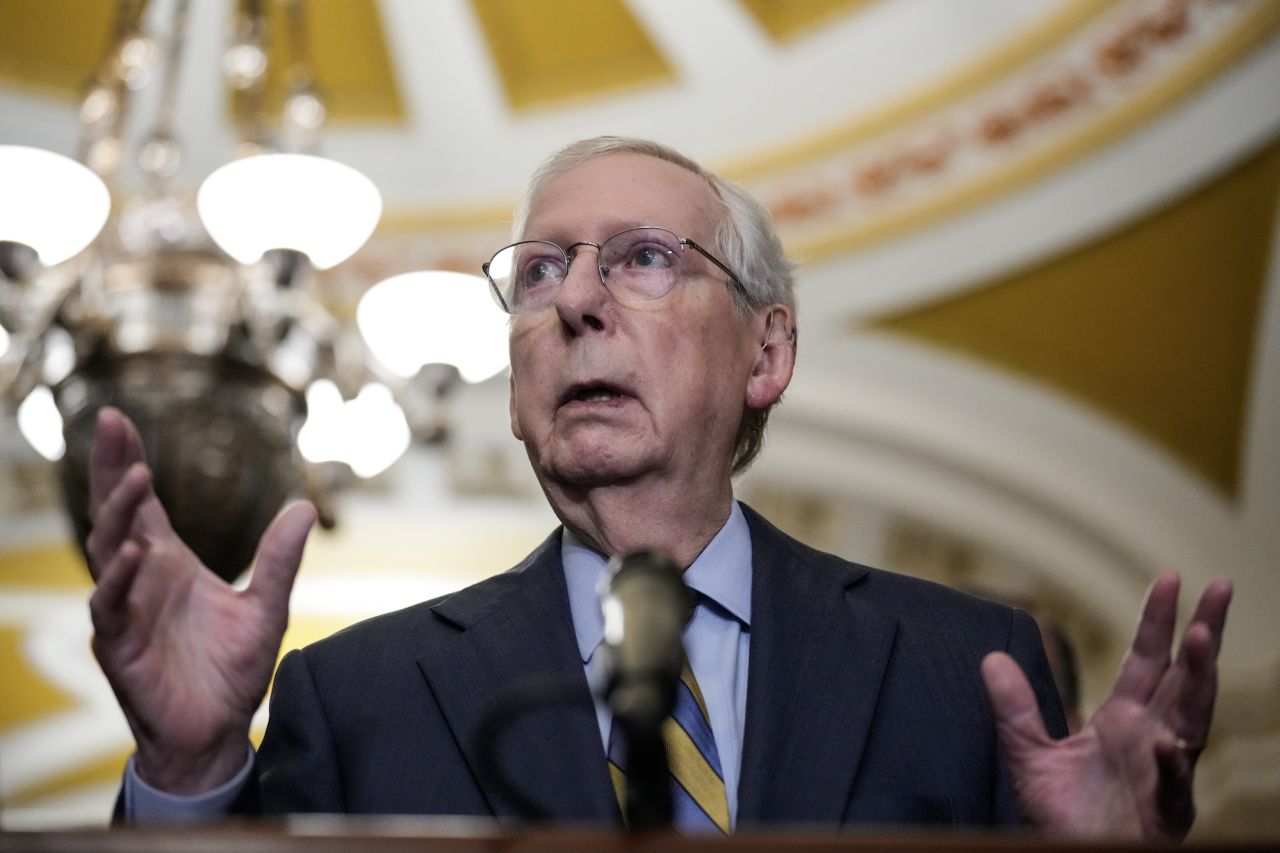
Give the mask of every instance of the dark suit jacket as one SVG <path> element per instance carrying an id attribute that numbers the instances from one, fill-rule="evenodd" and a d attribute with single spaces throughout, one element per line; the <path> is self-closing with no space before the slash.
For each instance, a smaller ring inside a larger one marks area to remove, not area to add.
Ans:
<path id="1" fill-rule="evenodd" d="M 860 566 L 804 546 L 746 508 L 754 552 L 748 695 L 739 797 L 739 828 L 762 824 L 925 823 L 988 825 L 1018 822 L 978 665 L 985 652 L 1001 649 L 1013 654 L 1032 680 L 1052 734 L 1066 730 L 1035 625 L 1028 615 L 922 581 Z M 501 753 L 508 776 L 566 821 L 615 823 L 620 820 L 572 626 L 557 531 L 515 569 L 449 596 L 368 620 L 284 658 L 275 680 L 269 726 L 257 759 L 256 778 L 239 803 L 244 810 L 516 816 L 515 806 L 479 774 L 473 732 L 481 712 L 505 686 L 533 673 L 550 672 L 574 679 L 583 705 L 530 712 L 503 737 Z"/>

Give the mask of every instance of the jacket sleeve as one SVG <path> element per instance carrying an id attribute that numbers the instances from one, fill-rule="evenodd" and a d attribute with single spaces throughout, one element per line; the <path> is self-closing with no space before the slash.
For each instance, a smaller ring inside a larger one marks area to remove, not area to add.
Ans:
<path id="1" fill-rule="evenodd" d="M 323 699 L 317 690 L 304 651 L 294 650 L 284 656 L 276 674 L 271 697 L 268 727 L 256 759 L 254 779 L 234 805 L 233 811 L 240 814 L 278 814 L 304 812 L 340 813 L 346 810 L 340 770 Z"/>

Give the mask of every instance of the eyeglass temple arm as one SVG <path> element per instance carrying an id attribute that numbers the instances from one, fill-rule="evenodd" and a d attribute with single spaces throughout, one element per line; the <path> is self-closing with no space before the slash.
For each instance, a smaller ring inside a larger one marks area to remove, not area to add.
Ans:
<path id="1" fill-rule="evenodd" d="M 694 249 L 718 268 L 728 277 L 730 281 L 746 294 L 746 289 L 735 274 L 726 265 L 716 258 L 708 251 L 691 239 L 685 238 L 681 238 L 681 243 Z"/>

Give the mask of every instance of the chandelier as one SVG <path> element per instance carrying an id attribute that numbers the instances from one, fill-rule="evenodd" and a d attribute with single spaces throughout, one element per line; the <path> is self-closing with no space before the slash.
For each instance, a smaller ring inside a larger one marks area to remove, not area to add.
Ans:
<path id="1" fill-rule="evenodd" d="M 505 368 L 505 323 L 481 284 L 457 273 L 407 272 L 369 288 L 358 307 L 356 327 L 335 317 L 322 298 L 323 274 L 362 248 L 377 226 L 382 206 L 379 190 L 360 171 L 318 155 L 326 104 L 313 76 L 302 0 L 281 1 L 285 26 L 273 34 L 262 0 L 240 0 L 222 61 L 223 78 L 236 109 L 239 141 L 233 159 L 206 176 L 195 193 L 175 180 L 184 153 L 175 120 L 189 0 L 121 0 L 111 42 L 80 103 L 81 134 L 77 159 L 23 146 L 0 145 L 0 183 L 7 199 L 0 209 L 0 398 L 16 409 L 21 431 L 43 456 L 58 461 L 65 506 L 82 544 L 87 533 L 87 462 L 97 411 L 106 404 L 123 409 L 138 425 L 160 498 L 178 531 L 208 566 L 229 581 L 247 568 L 261 533 L 289 495 L 303 491 L 317 505 L 323 525 L 334 525 L 333 490 L 349 476 L 372 477 L 392 464 L 414 440 L 439 441 L 443 434 L 441 398 L 461 380 L 479 381 Z M 287 92 L 277 121 L 265 111 L 263 94 L 273 38 L 287 47 Z M 454 348 L 444 353 L 410 323 L 415 311 L 449 316 Z M 140 95 L 146 91 L 154 108 L 144 118 Z M 140 178 L 123 189 L 130 171 Z"/>

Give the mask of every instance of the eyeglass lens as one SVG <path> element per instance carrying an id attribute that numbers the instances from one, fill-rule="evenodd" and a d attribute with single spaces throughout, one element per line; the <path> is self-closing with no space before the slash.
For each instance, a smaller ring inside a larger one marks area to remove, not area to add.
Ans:
<path id="1" fill-rule="evenodd" d="M 683 245 L 674 233 L 662 228 L 632 228 L 615 234 L 600 245 L 596 259 L 600 277 L 616 298 L 626 301 L 645 301 L 660 298 L 671 291 L 679 279 Z M 485 268 L 502 307 L 510 313 L 521 313 L 538 310 L 551 305 L 568 272 L 570 258 L 559 245 L 545 241 L 525 241 L 505 248 L 498 252 Z M 595 245 L 584 241 L 573 246 L 575 260 L 584 246 Z"/>

